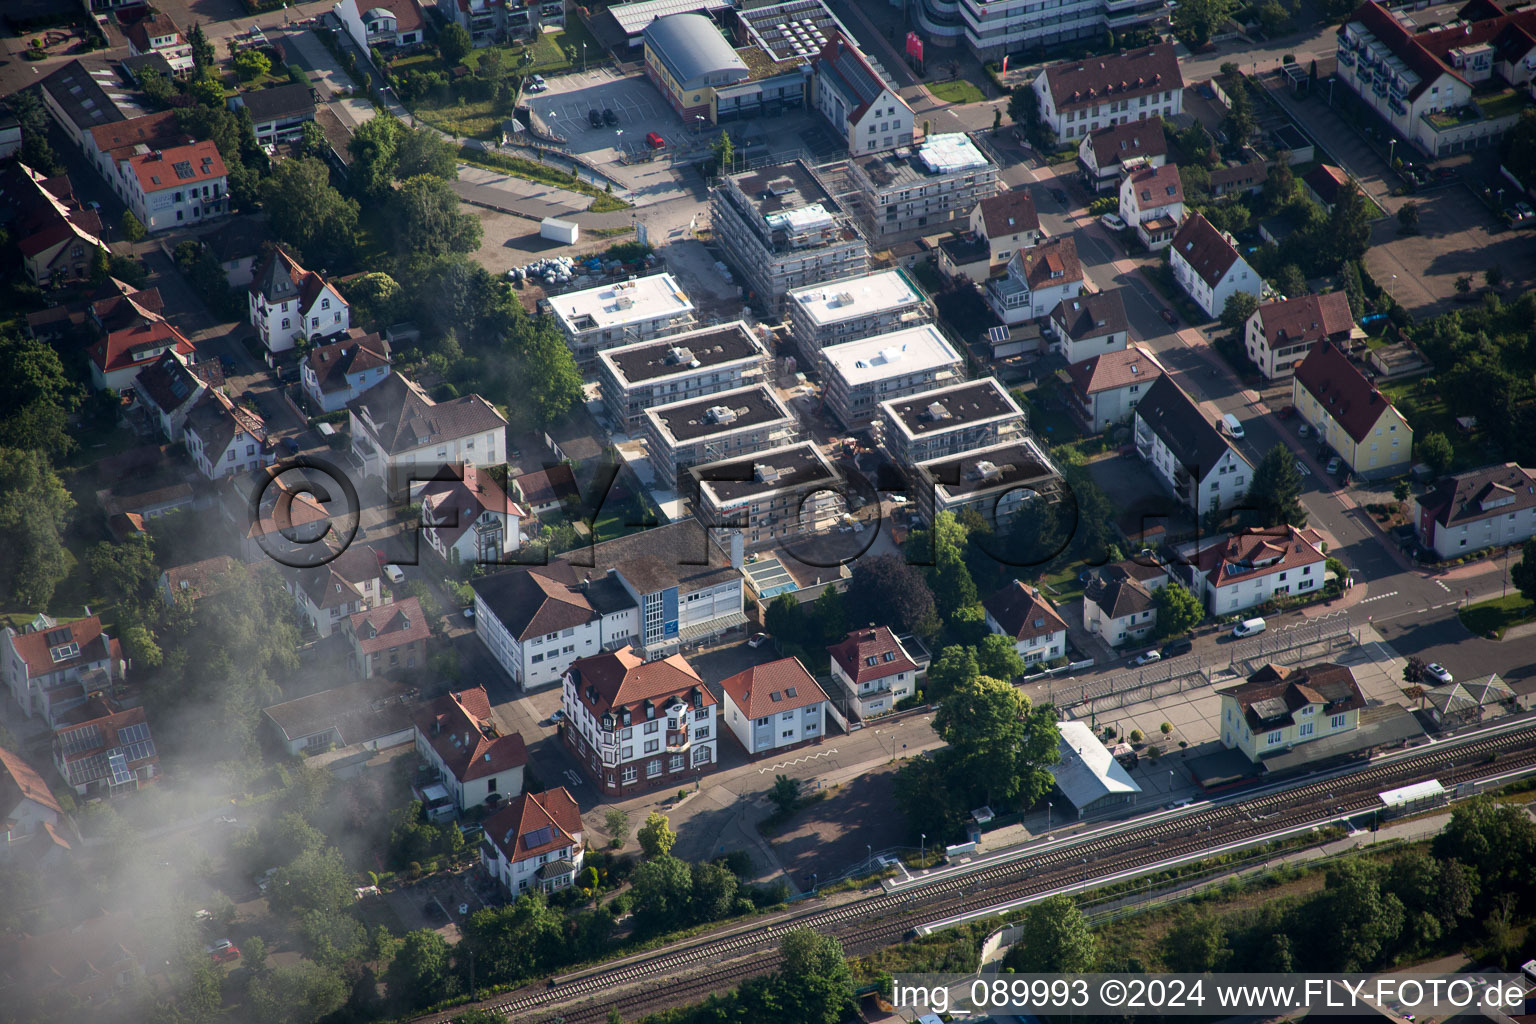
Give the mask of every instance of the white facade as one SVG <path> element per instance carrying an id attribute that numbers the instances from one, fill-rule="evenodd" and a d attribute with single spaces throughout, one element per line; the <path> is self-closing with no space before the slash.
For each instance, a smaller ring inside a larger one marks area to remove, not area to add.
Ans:
<path id="1" fill-rule="evenodd" d="M 854 428 L 868 423 L 878 414 L 878 403 L 959 382 L 964 379 L 964 362 L 933 324 L 834 345 L 821 351 L 825 406 L 847 427 Z"/>
<path id="2" fill-rule="evenodd" d="M 1073 238 L 1068 235 L 1048 240 L 1031 249 L 1017 251 L 1008 263 L 1006 275 L 989 279 L 986 289 L 987 303 L 999 320 L 1011 327 L 1045 316 L 1061 302 L 1082 294 L 1085 283 Z"/>
<path id="3" fill-rule="evenodd" d="M 150 233 L 174 228 L 193 226 L 231 213 L 226 170 L 216 146 L 209 140 L 173 148 L 132 155 L 122 161 L 123 198 L 136 217 Z"/>
<path id="4" fill-rule="evenodd" d="M 1135 229 L 1141 242 L 1154 251 L 1167 247 L 1178 224 L 1182 222 L 1185 211 L 1181 184 L 1176 164 L 1170 171 L 1166 166 L 1158 168 L 1148 168 L 1127 176 L 1120 188 L 1119 215 L 1124 222 Z"/>
<path id="5" fill-rule="evenodd" d="M 875 73 L 868 60 L 850 41 L 839 34 L 814 63 L 815 73 L 812 89 L 812 105 L 824 116 L 852 154 L 868 154 L 910 145 L 914 137 L 914 115 L 907 103 Z M 864 99 L 873 93 L 873 99 Z"/>
<path id="6" fill-rule="evenodd" d="M 597 352 L 598 375 L 604 404 L 618 429 L 632 433 L 643 429 L 645 408 L 721 393 L 765 380 L 771 360 L 757 332 L 740 320 L 722 326 L 702 328 L 649 341 Z"/>
<path id="7" fill-rule="evenodd" d="M 845 693 L 852 694 L 856 702 L 858 718 L 865 720 L 892 711 L 898 703 L 916 692 L 917 670 L 907 670 L 891 674 L 879 679 L 866 680 L 863 684 L 854 684 L 837 660 L 833 657 L 830 662 L 832 677 Z"/>
<path id="8" fill-rule="evenodd" d="M 474 606 L 476 634 L 497 661 L 522 690 L 533 690 L 557 683 L 570 664 L 578 658 L 598 653 L 603 647 L 605 617 L 595 617 L 586 623 L 520 641 L 507 630 L 481 596 L 477 593 Z M 616 632 L 620 637 L 638 634 L 638 608 L 611 616 Z"/>
<path id="9" fill-rule="evenodd" d="M 1224 236 L 1226 243 L 1231 249 L 1231 264 L 1212 282 L 1193 266 L 1187 253 L 1182 251 L 1177 235 L 1170 250 L 1170 264 L 1176 281 L 1206 314 L 1214 318 L 1220 317 L 1230 297 L 1240 292 L 1249 294 L 1257 298 L 1261 297 L 1264 283 L 1260 275 L 1243 259 L 1229 236 Z"/>
<path id="10" fill-rule="evenodd" d="M 1066 653 L 1067 630 L 1064 628 L 1047 633 L 1043 633 L 1014 640 L 1014 648 L 1027 664 L 1051 660 Z M 985 623 L 991 632 L 1007 636 L 1008 632 L 996 620 L 990 611 L 985 611 Z"/>
<path id="11" fill-rule="evenodd" d="M 513 896 L 531 891 L 557 892 L 571 885 L 584 866 L 585 852 L 583 832 L 579 831 L 572 837 L 575 843 L 530 857 L 516 860 L 510 859 L 500 843 L 482 843 L 480 849 L 482 866 L 486 873 L 496 880 Z M 569 863 L 575 870 L 550 879 L 539 878 L 542 869 L 550 863 Z"/>
<path id="12" fill-rule="evenodd" d="M 206 479 L 213 480 L 240 475 L 254 471 L 272 462 L 274 458 L 266 448 L 265 437 L 260 432 L 260 422 L 251 420 L 252 415 L 244 410 L 237 410 L 220 393 L 208 392 L 189 415 L 185 425 L 185 440 L 188 452 L 197 468 Z"/>
<path id="13" fill-rule="evenodd" d="M 1041 122 L 1064 142 L 1083 138 L 1104 127 L 1157 116 L 1167 121 L 1182 113 L 1183 81 L 1173 56 L 1172 43 L 1162 43 L 1167 50 L 1160 60 L 1148 60 L 1145 50 L 1110 57 L 1066 62 L 1042 70 L 1033 83 L 1038 102 Z M 1069 75 L 1083 87 L 1071 90 L 1079 94 L 1076 99 L 1065 98 L 1059 105 L 1051 87 L 1051 76 Z M 1149 72 L 1155 67 L 1164 69 L 1162 81 L 1153 82 L 1148 75 L 1137 76 L 1134 68 L 1144 62 Z M 1145 84 L 1125 88 L 1124 82 L 1134 83 L 1139 76 Z M 1078 70 L 1094 66 L 1092 74 L 1082 75 Z M 1023 22 L 1024 4 L 1020 3 L 1018 13 Z M 994 14 L 989 3 L 987 13 L 989 22 Z M 1086 95 L 1091 88 L 1097 95 Z"/>
<path id="14" fill-rule="evenodd" d="M 548 297 L 544 301 L 564 335 L 576 360 L 584 369 L 591 368 L 599 351 L 650 339 L 682 330 L 693 323 L 695 307 L 669 272 Z"/>
<path id="15" fill-rule="evenodd" d="M 1119 647 L 1129 643 L 1135 644 L 1144 641 L 1156 626 L 1156 608 L 1146 608 L 1116 616 L 1093 601 L 1083 599 L 1083 626 L 1086 631 L 1100 637 L 1112 647 Z"/>
<path id="16" fill-rule="evenodd" d="M 492 793 L 500 794 L 504 798 L 522 793 L 524 766 L 519 764 L 506 770 L 461 782 L 440 756 L 418 726 L 415 732 L 415 747 L 417 752 L 430 767 L 436 778 L 450 793 L 461 810 L 466 810 L 483 805 Z"/>
<path id="17" fill-rule="evenodd" d="M 290 350 L 302 339 L 317 340 L 346 332 L 350 326 L 350 310 L 346 301 L 334 287 L 318 275 L 301 267 L 279 248 L 258 272 L 248 292 L 248 316 L 266 349 L 275 354 Z"/>
<path id="18" fill-rule="evenodd" d="M 802 358 L 811 359 L 820 349 L 872 336 L 919 326 L 929 320 L 928 304 L 922 290 L 903 269 L 887 269 L 866 276 L 826 282 L 789 291 L 786 303 L 792 336 Z"/>
<path id="19" fill-rule="evenodd" d="M 1440 62 L 1427 52 L 1412 66 L 1397 55 L 1395 49 L 1418 48 L 1407 30 L 1394 21 L 1395 15 L 1384 8 L 1367 11 L 1362 9 L 1338 31 L 1337 70 L 1338 79 L 1389 124 L 1396 134 L 1412 141 L 1428 154 L 1441 155 L 1443 133 L 1437 131 L 1425 120 L 1430 113 L 1451 111 L 1471 104 L 1473 91 L 1464 74 L 1475 73 L 1469 69 L 1459 76 L 1446 67 L 1424 79 L 1419 71 L 1435 68 Z"/>
<path id="20" fill-rule="evenodd" d="M 1043 47 L 1050 47 L 1078 39 L 1102 39 L 1107 31 L 1120 32 L 1165 22 L 1169 13 L 1166 0 L 1064 0 L 1058 7 L 1044 8 L 1035 0 L 923 0 L 912 8 L 917 22 L 928 36 L 964 42 L 974 55 L 984 60 L 997 60 L 1004 56 Z"/>
<path id="21" fill-rule="evenodd" d="M 414 0 L 392 0 L 388 6 L 380 5 L 374 0 L 341 0 L 333 6 L 333 12 L 354 42 L 366 53 L 369 49 L 380 45 L 401 46 L 412 45 L 423 42 L 422 15 Z M 408 8 L 403 19 L 396 7 Z"/>
<path id="22" fill-rule="evenodd" d="M 825 736 L 826 711 L 829 701 L 820 700 L 808 706 L 775 713 L 754 720 L 746 716 L 727 691 L 724 696 L 725 718 L 726 725 L 750 756 L 757 756 L 819 740 Z"/>

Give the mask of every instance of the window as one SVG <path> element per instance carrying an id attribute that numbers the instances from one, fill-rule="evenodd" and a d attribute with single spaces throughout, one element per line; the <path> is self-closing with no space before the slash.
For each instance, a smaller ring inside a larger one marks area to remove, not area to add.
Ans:
<path id="1" fill-rule="evenodd" d="M 281 328 L 287 330 L 290 326 L 290 318 L 283 318 L 281 322 Z"/>
<path id="2" fill-rule="evenodd" d="M 623 767 L 621 774 L 622 782 L 626 784 L 632 783 L 636 781 L 638 776 L 638 771 L 637 767 L 632 765 Z"/>
<path id="3" fill-rule="evenodd" d="M 703 721 L 707 719 L 709 715 L 709 712 L 707 708 L 702 708 L 694 711 L 693 716 L 695 721 Z"/>
<path id="4" fill-rule="evenodd" d="M 711 760 L 711 750 L 707 747 L 699 747 L 694 750 L 693 755 L 693 763 L 696 765 L 707 763 Z"/>
<path id="5" fill-rule="evenodd" d="M 1314 722 L 1305 722 L 1300 724 L 1298 731 L 1298 736 L 1309 736 L 1313 734 L 1314 730 Z"/>
<path id="6" fill-rule="evenodd" d="M 1337 729 L 1344 727 L 1347 720 L 1347 714 L 1338 714 L 1330 717 L 1330 728 Z"/>
<path id="7" fill-rule="evenodd" d="M 544 659 L 544 654 L 540 653 L 532 656 L 530 660 L 532 664 L 540 664 Z"/>
<path id="8" fill-rule="evenodd" d="M 1277 730 L 1270 733 L 1266 738 L 1266 744 L 1271 745 L 1279 743 L 1282 738 L 1282 732 Z"/>
<path id="9" fill-rule="evenodd" d="M 793 730 L 784 730 L 781 734 L 781 739 L 789 739 L 793 738 L 794 734 Z"/>
<path id="10" fill-rule="evenodd" d="M 656 733 L 659 728 L 659 722 L 651 721 L 653 722 L 647 722 L 644 728 L 644 731 L 647 735 Z"/>
<path id="11" fill-rule="evenodd" d="M 633 736 L 633 729 L 628 727 L 622 729 L 621 738 L 625 740 L 630 740 Z"/>
<path id="12" fill-rule="evenodd" d="M 707 739 L 709 735 L 709 731 L 707 727 L 699 727 L 694 730 L 694 739 L 699 740 Z"/>
<path id="13" fill-rule="evenodd" d="M 659 740 L 647 740 L 644 745 L 644 753 L 655 753 L 659 748 Z"/>
<path id="14" fill-rule="evenodd" d="M 683 769 L 685 765 L 685 759 L 683 755 L 679 754 L 672 756 L 669 760 L 668 771 L 677 771 Z"/>
<path id="15" fill-rule="evenodd" d="M 662 773 L 662 765 L 660 760 L 653 760 L 646 765 L 646 774 L 648 778 L 654 778 L 658 776 Z"/>
<path id="16" fill-rule="evenodd" d="M 330 307 L 330 302 L 329 298 L 323 298 L 321 304 L 321 310 L 328 310 Z"/>

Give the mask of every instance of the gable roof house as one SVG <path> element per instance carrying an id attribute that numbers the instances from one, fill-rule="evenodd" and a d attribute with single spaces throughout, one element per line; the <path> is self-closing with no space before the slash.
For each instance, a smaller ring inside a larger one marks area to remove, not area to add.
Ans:
<path id="1" fill-rule="evenodd" d="M 871 627 L 851 631 L 841 642 L 828 646 L 832 679 L 852 702 L 846 705 L 862 720 L 892 711 L 897 703 L 915 693 L 920 668 L 901 640 L 887 626 Z"/>
<path id="2" fill-rule="evenodd" d="M 1285 526 L 1238 531 L 1225 541 L 1212 544 L 1200 552 L 1192 576 L 1192 590 L 1203 598 L 1213 615 L 1229 615 L 1259 606 L 1277 598 L 1289 595 L 1305 596 L 1323 588 L 1326 558 L 1321 549 L 1322 539 L 1315 529 Z"/>
<path id="3" fill-rule="evenodd" d="M 1056 335 L 1051 348 L 1062 354 L 1071 365 L 1095 356 L 1124 350 L 1129 344 L 1129 322 L 1125 311 L 1121 289 L 1117 288 L 1062 300 L 1049 312 L 1051 325 Z"/>
<path id="4" fill-rule="evenodd" d="M 884 80 L 865 54 L 841 32 L 835 32 L 811 63 L 813 75 L 812 102 L 847 146 L 851 154 L 860 155 L 910 146 L 914 138 L 914 115 L 910 107 Z"/>
<path id="5" fill-rule="evenodd" d="M 122 31 L 128 41 L 130 56 L 140 56 L 156 53 L 164 57 L 176 75 L 185 75 L 193 70 L 194 64 L 191 45 L 183 36 L 175 22 L 168 15 L 150 7 L 146 15 L 126 25 Z"/>
<path id="6" fill-rule="evenodd" d="M 1097 433 L 1128 419 L 1154 382 L 1163 375 L 1163 368 L 1152 353 L 1137 346 L 1131 346 L 1123 350 L 1110 352 L 1070 364 L 1067 368 L 1073 402 L 1070 407 L 1074 415 L 1090 433 Z"/>
<path id="7" fill-rule="evenodd" d="M 139 374 L 169 350 L 189 359 L 195 352 L 193 344 L 174 327 L 155 313 L 150 313 L 138 322 L 109 332 L 91 347 L 88 353 L 93 385 L 99 390 L 113 389 L 121 393 L 134 386 Z"/>
<path id="8" fill-rule="evenodd" d="M 1089 632 L 1097 635 L 1112 647 L 1140 643 L 1155 628 L 1157 611 L 1152 592 L 1154 588 L 1119 563 L 1103 568 L 1090 579 L 1084 590 L 1083 607 L 1083 628 Z"/>
<path id="9" fill-rule="evenodd" d="M 1168 247 L 1184 215 L 1185 210 L 1181 179 L 1177 164 L 1166 164 L 1156 167 L 1143 167 L 1130 173 L 1120 187 L 1119 215 L 1126 224 L 1134 229 L 1142 243 L 1154 251 Z"/>
<path id="10" fill-rule="evenodd" d="M 233 210 L 228 198 L 227 169 L 216 145 L 207 139 L 164 148 L 148 149 L 140 144 L 130 155 L 118 159 L 119 192 L 132 212 L 149 232 L 185 227 L 218 217 L 227 216 Z"/>
<path id="11" fill-rule="evenodd" d="M 1260 304 L 1244 326 L 1245 352 L 1268 380 L 1291 375 L 1317 342 L 1326 341 L 1341 347 L 1364 333 L 1356 325 L 1346 294 L 1340 291 L 1320 295 L 1308 294 Z"/>
<path id="12" fill-rule="evenodd" d="M 381 565 L 377 551 L 368 545 L 354 545 L 323 565 L 299 569 L 285 576 L 285 587 L 294 595 L 297 615 L 302 628 L 312 631 L 321 638 L 328 637 L 355 613 L 389 603 L 389 596 L 383 586 Z"/>
<path id="13" fill-rule="evenodd" d="M 390 344 L 376 333 L 365 333 L 353 327 L 345 339 L 313 348 L 305 358 L 301 369 L 301 382 L 305 392 L 318 407 L 327 413 L 341 411 L 350 402 L 381 381 L 391 373 Z"/>
<path id="14" fill-rule="evenodd" d="M 415 717 L 415 744 L 418 752 L 450 792 L 459 810 L 516 798 L 523 790 L 523 773 L 527 758 L 524 742 L 516 731 L 502 736 L 494 720 L 487 692 L 483 685 L 447 694 L 426 705 Z"/>
<path id="15" fill-rule="evenodd" d="M 63 810 L 39 772 L 18 754 L 0 746 L 0 821 L 3 825 L 4 846 L 0 846 L 0 857 L 19 850 L 41 836 L 47 842 L 49 830 L 58 835 L 68 830 Z"/>
<path id="16" fill-rule="evenodd" d="M 1415 499 L 1414 525 L 1420 543 L 1445 560 L 1480 550 L 1520 544 L 1536 534 L 1536 474 L 1511 462 L 1481 468 L 1441 479 L 1432 491 Z"/>
<path id="17" fill-rule="evenodd" d="M 45 177 L 18 160 L 0 170 L 0 211 L 6 223 L 6 229 L 19 250 L 27 279 L 43 289 L 89 279 L 96 250 L 105 247 L 101 222 L 97 213 L 76 200 L 68 175 Z"/>
<path id="18" fill-rule="evenodd" d="M 1351 185 L 1351 179 L 1341 168 L 1327 164 L 1319 164 L 1302 177 L 1303 184 L 1309 197 L 1326 211 L 1331 213 L 1341 191 Z"/>
<path id="19" fill-rule="evenodd" d="M 68 785 L 81 797 L 114 796 L 137 790 L 158 776 L 158 756 L 145 711 L 142 707 L 121 709 L 98 696 L 65 712 L 55 727 L 52 745 L 55 766 Z"/>
<path id="20" fill-rule="evenodd" d="M 419 691 L 403 683 L 382 679 L 356 681 L 263 708 L 263 715 L 278 741 L 290 756 L 323 754 L 335 748 L 355 748 L 348 753 L 360 755 L 411 743 L 415 733 L 413 714 Z M 335 772 L 356 763 L 356 759 L 343 755 L 327 764 Z"/>
<path id="21" fill-rule="evenodd" d="M 1108 126 L 1156 117 L 1171 118 L 1182 113 L 1184 83 L 1172 41 L 1114 54 L 1062 62 L 1043 69 L 1034 81 L 1042 123 L 1064 141 L 1083 138 Z"/>
<path id="22" fill-rule="evenodd" d="M 366 474 L 378 478 L 390 492 L 403 490 L 411 480 L 431 479 L 443 465 L 461 464 L 482 467 L 497 465 L 506 453 L 505 432 L 507 421 L 484 397 L 473 394 L 435 403 L 416 383 L 394 372 L 348 403 L 352 450 Z"/>
<path id="23" fill-rule="evenodd" d="M 988 280 L 986 288 L 986 298 L 992 311 L 1003 323 L 1011 326 L 1046 315 L 1061 302 L 1084 293 L 1086 282 L 1073 235 L 1063 235 L 1042 241 L 1033 248 L 1016 251 L 1007 264 L 1007 274 Z"/>
<path id="24" fill-rule="evenodd" d="M 312 342 L 325 340 L 345 333 L 350 326 L 350 308 L 344 297 L 321 276 L 302 267 L 280 246 L 275 246 L 255 274 L 248 289 L 248 312 L 250 321 L 257 329 L 261 342 L 273 354 L 290 350 L 300 339 L 307 338 Z"/>
<path id="25" fill-rule="evenodd" d="M 194 602 L 199 598 L 213 594 L 222 587 L 224 580 L 238 563 L 230 555 L 219 555 L 208 559 L 171 567 L 162 572 L 157 583 L 157 592 L 164 604 L 173 605 L 178 601 Z"/>
<path id="26" fill-rule="evenodd" d="M 1027 665 L 1066 656 L 1067 626 L 1051 601 L 1035 588 L 1016 580 L 987 598 L 983 603 L 986 624 L 991 631 L 1008 637 Z"/>
<path id="27" fill-rule="evenodd" d="M 1231 236 L 1218 230 L 1199 213 L 1190 213 L 1172 239 L 1170 261 L 1176 282 L 1206 314 L 1214 318 L 1221 315 L 1229 298 L 1240 291 L 1261 298 L 1263 279 L 1240 255 Z"/>
<path id="28" fill-rule="evenodd" d="M 1246 495 L 1254 469 L 1215 426 L 1202 409 L 1165 374 L 1156 379 L 1135 408 L 1133 437 L 1139 456 L 1150 465 L 1172 493 L 1198 516 L 1208 511 L 1231 508 Z"/>
<path id="29" fill-rule="evenodd" d="M 563 509 L 568 503 L 580 500 L 580 494 L 572 467 L 563 462 L 546 468 L 510 478 L 509 482 L 514 497 L 536 516 Z"/>
<path id="30" fill-rule="evenodd" d="M 170 348 L 137 374 L 134 390 L 138 403 L 153 420 L 167 440 L 173 443 L 181 440 L 189 413 L 207 391 L 207 385 L 193 369 L 187 356 Z"/>
<path id="31" fill-rule="evenodd" d="M 797 658 L 791 656 L 750 668 L 720 681 L 724 706 L 722 712 L 725 724 L 751 758 L 821 742 L 824 735 L 828 697 Z"/>
<path id="32" fill-rule="evenodd" d="M 1166 163 L 1167 145 L 1161 117 L 1155 115 L 1142 120 L 1133 120 L 1103 128 L 1083 138 L 1078 147 L 1078 164 L 1082 171 L 1084 185 L 1096 193 L 1115 190 L 1124 175 L 1139 167 L 1160 167 Z"/>
<path id="33" fill-rule="evenodd" d="M 112 692 L 125 671 L 121 643 L 103 630 L 100 616 L 93 616 L 24 633 L 7 627 L 0 631 L 0 673 L 16 702 L 28 718 L 38 715 L 55 726 L 63 712 L 83 704 L 93 692 Z"/>
<path id="34" fill-rule="evenodd" d="M 416 597 L 406 597 L 397 602 L 370 607 L 353 613 L 342 622 L 341 630 L 349 648 L 348 663 L 352 670 L 365 679 L 391 675 L 426 665 L 426 647 L 430 633 L 429 624 Z"/>
<path id="35" fill-rule="evenodd" d="M 1044 236 L 1032 192 L 1022 186 L 980 200 L 971 210 L 966 234 L 947 239 L 940 243 L 939 260 L 941 270 L 949 276 L 963 276 L 976 283 L 983 283 L 993 276 L 1005 272 L 1007 263 L 1016 252 L 1037 245 Z"/>
<path id="36" fill-rule="evenodd" d="M 331 10 L 352 40 L 365 53 L 376 47 L 405 47 L 424 42 L 424 18 L 422 9 L 416 0 L 338 0 Z"/>
<path id="37" fill-rule="evenodd" d="M 466 465 L 447 467 L 449 478 L 422 482 L 413 485 L 413 501 L 422 504 L 423 536 L 433 551 L 451 565 L 473 563 L 490 566 L 507 561 L 507 557 L 523 545 L 521 523 L 529 517 L 526 510 L 511 500 L 486 470 Z"/>
<path id="38" fill-rule="evenodd" d="M 262 89 L 239 92 L 228 100 L 229 107 L 237 113 L 242 107 L 249 112 L 256 141 L 261 146 L 273 145 L 294 140 L 302 135 L 304 123 L 314 120 L 316 109 L 313 90 L 306 84 L 292 83 Z"/>
<path id="39" fill-rule="evenodd" d="M 236 476 L 272 463 L 276 459 L 267 443 L 265 424 L 261 417 L 252 411 L 235 403 L 219 391 L 207 391 L 190 410 L 184 423 L 187 450 L 198 470 L 209 480 Z"/>
<path id="40" fill-rule="evenodd" d="M 523 793 L 484 822 L 484 840 L 480 849 L 482 868 L 514 897 L 529 890 L 550 893 L 570 887 L 584 863 L 584 829 L 578 806 L 564 786 L 538 793 Z"/>
<path id="41" fill-rule="evenodd" d="M 1366 479 L 1381 479 L 1404 473 L 1411 463 L 1412 429 L 1400 412 L 1341 350 L 1326 341 L 1320 341 L 1296 368 L 1292 389 L 1292 402 L 1302 417 L 1317 430 L 1319 439 L 1336 451 L 1353 474 Z"/>
<path id="42" fill-rule="evenodd" d="M 1217 692 L 1221 699 L 1221 739 L 1226 748 L 1239 750 L 1254 763 L 1290 751 L 1294 746 L 1359 728 L 1361 711 L 1368 703 L 1348 667 L 1332 663 L 1321 663 L 1294 669 L 1269 664 L 1238 685 Z"/>

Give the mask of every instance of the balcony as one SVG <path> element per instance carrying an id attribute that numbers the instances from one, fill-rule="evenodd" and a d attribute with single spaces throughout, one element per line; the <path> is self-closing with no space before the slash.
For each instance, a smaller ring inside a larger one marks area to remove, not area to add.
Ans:
<path id="1" fill-rule="evenodd" d="M 668 752 L 679 752 L 686 751 L 691 745 L 691 736 L 689 731 L 685 728 L 679 731 L 673 731 L 669 729 L 665 735 L 665 747 Z"/>

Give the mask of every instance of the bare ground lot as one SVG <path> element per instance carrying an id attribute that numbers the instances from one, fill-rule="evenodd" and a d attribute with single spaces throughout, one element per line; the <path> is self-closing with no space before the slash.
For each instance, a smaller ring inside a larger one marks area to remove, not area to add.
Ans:
<path id="1" fill-rule="evenodd" d="M 889 765 L 869 772 L 838 787 L 824 799 L 796 813 L 786 828 L 771 839 L 774 851 L 795 885 L 809 889 L 813 871 L 819 885 L 865 863 L 870 848 L 876 854 L 909 843 L 902 816 L 894 810 L 893 783 L 897 765 Z"/>

